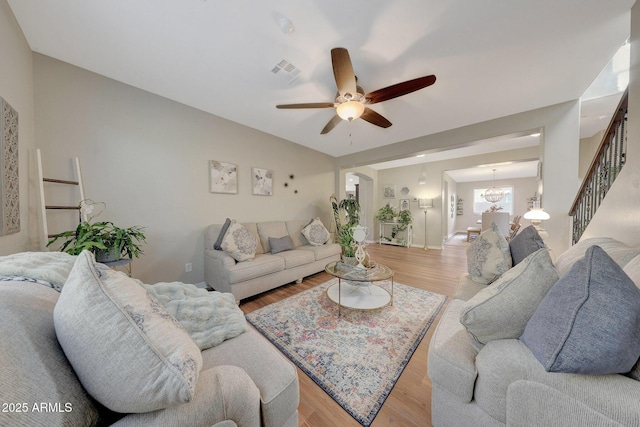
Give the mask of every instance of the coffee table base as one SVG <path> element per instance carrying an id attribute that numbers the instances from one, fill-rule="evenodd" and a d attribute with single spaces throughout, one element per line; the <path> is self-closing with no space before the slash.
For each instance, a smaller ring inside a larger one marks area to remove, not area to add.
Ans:
<path id="1" fill-rule="evenodd" d="M 377 285 L 372 284 L 367 286 L 355 286 L 339 279 L 339 282 L 329 287 L 326 292 L 329 299 L 335 303 L 338 304 L 339 308 L 344 307 L 361 310 L 371 310 L 381 308 L 391 304 L 392 300 L 391 294 L 385 289 Z"/>

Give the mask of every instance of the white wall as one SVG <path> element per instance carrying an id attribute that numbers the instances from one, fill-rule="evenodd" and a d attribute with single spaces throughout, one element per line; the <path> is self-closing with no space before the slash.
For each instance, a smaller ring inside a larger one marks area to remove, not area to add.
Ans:
<path id="1" fill-rule="evenodd" d="M 32 202 L 35 196 L 35 182 L 29 181 L 29 157 L 35 144 L 34 129 L 34 113 L 33 90 L 32 53 L 6 1 L 0 0 L 0 54 L 2 58 L 0 69 L 0 97 L 4 98 L 18 113 L 19 128 L 18 132 L 19 142 L 19 174 L 20 232 L 5 236 L 0 236 L 0 255 L 4 255 L 27 250 L 34 248 L 33 237 L 33 225 L 37 222 L 36 215 Z"/>
<path id="2" fill-rule="evenodd" d="M 636 3 L 632 8 L 631 19 L 631 61 L 629 91 L 628 132 L 628 139 L 627 162 L 619 175 L 582 236 L 580 240 L 592 237 L 609 236 L 633 246 L 640 246 L 640 84 L 640 4 Z"/>
<path id="3" fill-rule="evenodd" d="M 222 223 L 228 217 L 243 221 L 305 219 L 318 216 L 327 223 L 331 218 L 329 198 L 335 187 L 333 159 L 326 155 L 166 99 L 39 54 L 34 54 L 36 122 L 36 137 L 43 154 L 44 169 L 47 176 L 65 179 L 69 174 L 69 158 L 78 156 L 82 165 L 86 197 L 107 203 L 107 211 L 96 220 L 110 220 L 123 227 L 137 225 L 147 227 L 148 244 L 144 246 L 145 252 L 133 265 L 134 276 L 148 283 L 178 280 L 191 283 L 204 281 L 203 264 L 204 231 L 210 223 Z M 238 164 L 238 195 L 209 193 L 208 162 L 212 159 Z M 251 195 L 251 166 L 274 170 L 273 196 Z M 186 262 L 194 264 L 192 273 L 184 273 Z"/>
<path id="4" fill-rule="evenodd" d="M 473 182 L 457 183 L 458 196 L 462 198 L 464 202 L 463 215 L 457 217 L 456 232 L 466 232 L 466 228 L 470 226 L 478 226 L 476 222 L 482 216 L 473 214 L 473 195 L 474 189 L 481 188 L 487 188 L 494 185 L 499 186 L 514 186 L 514 215 L 524 215 L 528 210 L 527 199 L 533 197 L 537 191 L 538 187 L 538 183 L 536 177 L 531 178 L 501 179 Z M 529 220 L 521 219 L 521 223 L 523 227 L 530 225 Z"/>

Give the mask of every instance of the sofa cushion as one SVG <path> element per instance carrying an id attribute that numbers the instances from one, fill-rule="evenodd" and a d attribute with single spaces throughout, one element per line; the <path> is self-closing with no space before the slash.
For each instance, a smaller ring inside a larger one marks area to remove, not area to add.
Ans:
<path id="1" fill-rule="evenodd" d="M 566 273 L 572 267 L 574 263 L 583 258 L 587 250 L 592 246 L 596 245 L 603 249 L 617 264 L 623 267 L 633 258 L 640 254 L 640 248 L 634 248 L 612 238 L 606 237 L 599 237 L 582 240 L 568 249 L 559 256 L 555 263 L 557 269 L 560 276 Z"/>
<path id="2" fill-rule="evenodd" d="M 188 401 L 192 398 L 202 362 L 201 351 L 176 319 L 172 317 L 158 301 L 132 279 L 101 264 L 93 262 L 93 257 L 87 250 L 79 255 L 63 289 L 54 310 L 54 320 L 57 337 L 68 359 L 86 390 L 98 401 L 111 410 L 124 413 L 152 411 Z"/>
<path id="3" fill-rule="evenodd" d="M 468 300 L 464 305 L 461 313 L 460 320 L 473 339 L 475 345 L 479 348 L 491 340 L 511 338 L 520 338 L 530 318 L 541 301 L 558 279 L 558 275 L 553 265 L 547 249 L 539 249 Z"/>
<path id="4" fill-rule="evenodd" d="M 586 253 L 552 288 L 543 300 L 525 328 L 522 339 L 547 371 L 556 372 L 595 374 L 625 373 L 630 371 L 640 356 L 640 291 L 617 264 L 598 246 L 591 246 Z"/>
<path id="5" fill-rule="evenodd" d="M 294 268 L 298 266 L 312 263 L 315 261 L 313 253 L 309 251 L 297 249 L 281 252 L 276 255 L 283 258 L 285 262 L 285 268 L 287 269 Z"/>
<path id="6" fill-rule="evenodd" d="M 100 407 L 83 388 L 65 355 L 56 337 L 53 320 L 54 307 L 60 295 L 58 291 L 37 283 L 13 280 L 0 282 L 0 360 L 2 364 L 0 371 L 0 405 L 27 403 L 27 411 L 17 412 L 7 407 L 0 406 L 0 426 L 87 426 L 100 425 Z M 33 404 L 46 403 L 60 403 L 61 411 L 33 411 Z"/>
<path id="7" fill-rule="evenodd" d="M 481 290 L 487 286 L 477 282 L 471 279 L 469 275 L 462 275 L 459 280 L 454 293 L 453 298 L 465 301 L 467 301 L 475 295 Z"/>
<path id="8" fill-rule="evenodd" d="M 314 246 L 320 246 L 326 243 L 330 238 L 330 234 L 319 218 L 314 218 L 308 225 L 303 228 L 302 233 L 309 243 Z"/>
<path id="9" fill-rule="evenodd" d="M 261 243 L 266 253 L 271 252 L 271 249 L 269 245 L 269 237 L 279 238 L 285 236 L 289 235 L 284 221 L 271 221 L 267 222 L 261 222 L 257 223 L 257 228 Z"/>
<path id="10" fill-rule="evenodd" d="M 293 220 L 291 221 L 286 221 L 286 228 L 295 248 L 302 246 L 309 245 L 309 243 L 302 233 L 302 229 L 310 222 L 307 220 Z"/>
<path id="11" fill-rule="evenodd" d="M 524 229 L 519 233 L 509 242 L 509 246 L 512 258 L 513 265 L 515 266 L 528 256 L 542 248 L 545 248 L 545 244 L 534 226 L 530 225 Z"/>
<path id="12" fill-rule="evenodd" d="M 265 254 L 259 254 L 250 262 L 237 263 L 234 265 L 229 267 L 227 271 L 229 282 L 231 284 L 238 283 L 273 273 L 281 271 L 285 269 L 285 262 L 283 258 L 277 255 Z"/>
<path id="13" fill-rule="evenodd" d="M 470 243 L 467 249 L 467 256 L 468 272 L 471 279 L 480 283 L 485 284 L 491 283 L 512 266 L 512 260 L 508 243 L 497 225 L 493 222 L 490 228 L 481 233 L 474 241 Z"/>
<path id="14" fill-rule="evenodd" d="M 276 254 L 280 252 L 292 250 L 293 248 L 293 243 L 290 237 L 287 235 L 280 238 L 268 237 L 269 244 L 272 254 Z"/>
<path id="15" fill-rule="evenodd" d="M 231 224 L 231 219 L 227 218 L 221 228 L 217 238 L 213 245 L 213 248 L 217 250 L 222 250 L 222 242 L 225 235 L 228 229 Z"/>
<path id="16" fill-rule="evenodd" d="M 327 243 L 320 246 L 314 246 L 308 245 L 296 248 L 302 250 L 310 251 L 314 254 L 315 260 L 320 260 L 332 257 L 341 254 L 341 247 L 336 243 Z"/>
<path id="17" fill-rule="evenodd" d="M 257 242 L 252 234 L 242 225 L 233 219 L 221 243 L 222 249 L 232 257 L 238 261 L 245 261 L 252 260 L 255 256 Z"/>

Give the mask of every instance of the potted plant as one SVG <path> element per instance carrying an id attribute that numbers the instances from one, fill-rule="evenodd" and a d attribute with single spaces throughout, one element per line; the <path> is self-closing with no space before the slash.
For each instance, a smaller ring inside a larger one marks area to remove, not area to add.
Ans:
<path id="1" fill-rule="evenodd" d="M 392 222 L 396 215 L 397 215 L 395 211 L 391 206 L 387 204 L 379 209 L 378 214 L 374 217 L 380 222 L 385 223 Z"/>
<path id="2" fill-rule="evenodd" d="M 359 224 L 359 215 L 360 207 L 358 202 L 356 199 L 352 198 L 343 199 L 337 204 L 333 195 L 331 199 L 336 223 L 336 235 L 338 244 L 342 247 L 342 258 L 350 258 L 355 260 L 355 248 L 352 244 L 353 240 L 353 232 L 351 228 Z"/>
<path id="3" fill-rule="evenodd" d="M 108 221 L 90 223 L 83 220 L 74 231 L 67 231 L 53 235 L 47 246 L 51 245 L 60 239 L 65 239 L 59 250 L 74 255 L 78 255 L 84 250 L 88 250 L 95 254 L 97 262 L 108 262 L 126 258 L 138 257 L 143 251 L 139 244 L 147 241 L 142 227 L 136 226 L 128 228 L 121 228 Z"/>
<path id="4" fill-rule="evenodd" d="M 406 209 L 399 212 L 397 216 L 397 224 L 393 226 L 392 231 L 392 238 L 395 238 L 398 232 L 405 231 L 412 222 L 412 216 L 410 210 Z"/>

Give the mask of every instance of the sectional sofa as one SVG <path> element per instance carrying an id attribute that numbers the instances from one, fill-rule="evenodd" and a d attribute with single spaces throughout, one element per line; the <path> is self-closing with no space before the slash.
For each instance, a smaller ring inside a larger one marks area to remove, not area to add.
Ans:
<path id="1" fill-rule="evenodd" d="M 340 260 L 341 248 L 337 243 L 333 243 L 331 235 L 322 245 L 311 245 L 302 232 L 303 228 L 309 224 L 310 220 L 294 220 L 290 221 L 277 221 L 250 223 L 242 223 L 256 241 L 255 258 L 239 262 L 223 250 L 214 250 L 214 244 L 218 239 L 224 224 L 213 224 L 208 227 L 205 234 L 205 280 L 208 287 L 218 291 L 232 293 L 238 301 L 295 281 L 300 282 L 305 277 L 323 271 L 328 262 Z M 273 254 L 269 239 L 279 239 L 287 236 L 290 238 L 292 249 Z"/>

